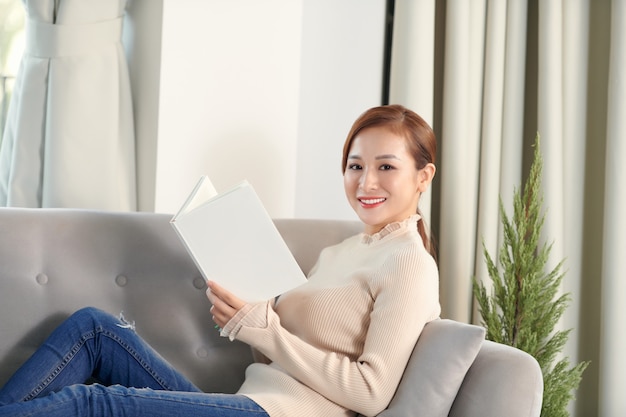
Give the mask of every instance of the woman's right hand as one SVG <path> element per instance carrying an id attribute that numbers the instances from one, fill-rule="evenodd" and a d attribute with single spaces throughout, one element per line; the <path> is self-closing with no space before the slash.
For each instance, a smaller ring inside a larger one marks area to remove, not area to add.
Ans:
<path id="1" fill-rule="evenodd" d="M 213 281 L 208 282 L 207 296 L 212 305 L 210 311 L 212 315 L 212 319 L 220 328 L 224 328 L 226 325 L 245 304 L 247 303 L 236 296 Z"/>

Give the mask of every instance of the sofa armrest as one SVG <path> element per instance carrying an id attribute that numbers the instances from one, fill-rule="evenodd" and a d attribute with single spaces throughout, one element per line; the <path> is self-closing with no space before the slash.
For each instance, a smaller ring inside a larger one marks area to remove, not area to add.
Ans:
<path id="1" fill-rule="evenodd" d="M 543 381 L 542 372 L 536 359 L 527 353 L 513 347 L 489 341 L 485 341 L 474 362 L 468 371 L 450 411 L 449 417 L 534 417 L 540 415 L 542 402 L 543 388 Z"/>

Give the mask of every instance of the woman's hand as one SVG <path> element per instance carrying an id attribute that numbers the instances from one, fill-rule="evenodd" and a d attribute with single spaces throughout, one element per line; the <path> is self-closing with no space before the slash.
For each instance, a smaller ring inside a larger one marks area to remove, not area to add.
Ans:
<path id="1" fill-rule="evenodd" d="M 212 319 L 220 328 L 224 328 L 225 326 L 232 318 L 246 303 L 219 285 L 212 281 L 208 281 L 208 285 L 207 296 L 212 305 L 210 311 L 212 315 Z"/>

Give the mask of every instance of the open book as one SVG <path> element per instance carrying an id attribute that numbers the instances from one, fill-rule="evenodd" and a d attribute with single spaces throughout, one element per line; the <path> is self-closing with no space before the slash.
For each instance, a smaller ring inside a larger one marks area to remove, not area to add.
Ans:
<path id="1" fill-rule="evenodd" d="M 306 278 L 251 185 L 246 180 L 228 191 L 218 194 L 207 177 L 203 175 L 177 214 L 172 218 L 171 223 L 205 279 L 214 281 L 248 303 L 268 300 L 307 281 Z"/>

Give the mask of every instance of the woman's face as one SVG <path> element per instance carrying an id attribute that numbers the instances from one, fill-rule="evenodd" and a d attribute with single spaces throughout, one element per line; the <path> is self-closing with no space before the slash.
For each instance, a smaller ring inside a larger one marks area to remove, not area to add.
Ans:
<path id="1" fill-rule="evenodd" d="M 416 213 L 420 194 L 426 190 L 434 173 L 434 165 L 428 164 L 424 169 L 418 170 L 414 159 L 407 149 L 405 138 L 393 133 L 385 127 L 371 127 L 363 130 L 353 139 L 348 155 L 346 169 L 344 173 L 344 188 L 350 204 L 359 217 L 366 225 L 365 232 L 369 234 L 376 233 L 390 223 L 403 220 Z"/>

